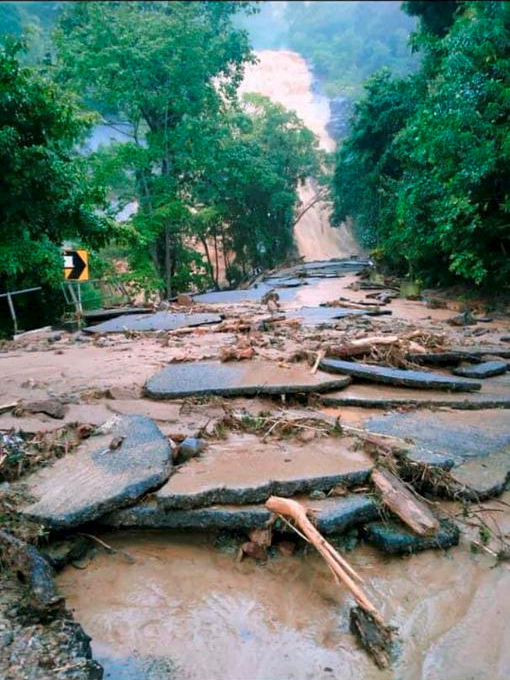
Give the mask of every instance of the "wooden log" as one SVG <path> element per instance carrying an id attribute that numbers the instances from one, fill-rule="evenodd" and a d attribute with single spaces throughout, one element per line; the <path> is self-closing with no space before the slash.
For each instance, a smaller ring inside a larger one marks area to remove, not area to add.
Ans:
<path id="1" fill-rule="evenodd" d="M 391 660 L 396 629 L 392 627 L 381 627 L 369 614 L 359 607 L 353 607 L 350 612 L 350 627 L 352 632 L 356 634 L 362 645 L 370 654 L 379 668 L 384 669 L 389 667 Z"/>
<path id="2" fill-rule="evenodd" d="M 373 471 L 371 476 L 374 484 L 380 493 L 382 502 L 408 526 L 412 531 L 421 536 L 428 536 L 436 534 L 439 529 L 439 522 L 426 505 L 421 501 L 405 486 L 401 480 L 386 469 L 380 468 Z"/>

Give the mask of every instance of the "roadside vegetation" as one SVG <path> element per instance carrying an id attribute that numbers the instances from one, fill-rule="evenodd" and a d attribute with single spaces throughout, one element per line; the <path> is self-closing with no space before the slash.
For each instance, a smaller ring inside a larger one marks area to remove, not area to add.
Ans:
<path id="1" fill-rule="evenodd" d="M 354 217 L 359 238 L 392 271 L 433 285 L 459 283 L 496 290 L 508 287 L 510 268 L 508 256 L 510 249 L 510 142 L 508 122 L 510 111 L 510 2 L 462 2 L 403 2 L 403 9 L 420 17 L 419 29 L 413 37 L 413 47 L 423 55 L 419 71 L 404 78 L 397 78 L 386 71 L 375 74 L 366 85 L 366 96 L 356 105 L 350 133 L 338 150 L 333 185 L 334 218 L 339 225 L 348 215 Z"/>

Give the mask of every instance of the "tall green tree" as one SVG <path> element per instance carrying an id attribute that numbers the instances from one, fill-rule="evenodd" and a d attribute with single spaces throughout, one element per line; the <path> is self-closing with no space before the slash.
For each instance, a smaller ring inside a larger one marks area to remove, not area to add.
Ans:
<path id="1" fill-rule="evenodd" d="M 352 133 L 338 154 L 334 186 L 334 199 L 338 221 L 350 211 L 362 232 L 377 245 L 386 259 L 401 270 L 434 282 L 459 279 L 479 285 L 508 286 L 510 267 L 508 256 L 510 248 L 510 150 L 508 121 L 510 117 L 510 2 L 466 2 L 456 14 L 450 29 L 443 38 L 423 33 L 420 46 L 428 53 L 420 74 L 407 82 L 382 80 L 376 88 L 369 87 L 366 100 L 360 107 L 354 121 Z M 377 133 L 384 117 L 394 126 L 382 140 Z M 353 177 L 353 169 L 359 161 L 364 172 L 358 181 Z M 373 191 L 363 193 L 361 185 L 366 176 Z M 399 89 L 403 97 L 392 98 Z M 381 100 L 386 102 L 382 118 Z"/>
<path id="2" fill-rule="evenodd" d="M 102 200 L 101 191 L 93 188 L 85 166 L 76 155 L 74 148 L 91 123 L 90 117 L 80 114 L 73 100 L 54 84 L 48 82 L 20 65 L 18 58 L 21 45 L 9 42 L 0 52 L 0 203 L 0 290 L 21 288 L 33 285 L 58 286 L 62 277 L 62 262 L 60 250 L 65 240 L 74 240 L 94 246 L 100 245 L 106 238 L 107 222 L 97 214 L 95 208 Z"/>
<path id="3" fill-rule="evenodd" d="M 84 100 L 105 116 L 130 123 L 131 141 L 116 146 L 116 156 L 132 184 L 139 211 L 132 221 L 132 235 L 139 233 L 141 248 L 149 250 L 154 268 L 163 277 L 167 295 L 171 295 L 181 267 L 186 265 L 183 222 L 186 218 L 189 197 L 214 144 L 216 124 L 225 108 L 235 97 L 245 63 L 252 58 L 246 33 L 233 27 L 232 18 L 239 11 L 250 11 L 249 3 L 243 2 L 79 2 L 66 8 L 55 36 L 60 60 L 60 77 L 83 93 Z"/>

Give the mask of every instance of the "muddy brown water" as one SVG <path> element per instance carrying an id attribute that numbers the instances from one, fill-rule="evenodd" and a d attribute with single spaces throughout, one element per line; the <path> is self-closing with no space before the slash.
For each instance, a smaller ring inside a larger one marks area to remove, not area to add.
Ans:
<path id="1" fill-rule="evenodd" d="M 101 537 L 113 546 L 128 551 L 136 560 L 130 565 L 122 555 L 99 554 L 81 571 L 68 566 L 58 579 L 58 587 L 88 634 L 92 636 L 94 656 L 105 665 L 105 678 L 120 680 L 318 680 L 507 680 L 510 676 L 510 629 L 509 566 L 504 564 L 491 569 L 494 560 L 486 554 L 472 555 L 464 544 L 446 553 L 428 552 L 406 558 L 388 558 L 364 545 L 349 555 L 353 564 L 368 581 L 368 589 L 388 620 L 399 628 L 402 641 L 400 654 L 392 670 L 379 671 L 358 647 L 348 628 L 348 612 L 352 602 L 344 590 L 334 584 L 325 564 L 313 553 L 300 557 L 277 557 L 261 567 L 250 560 L 236 563 L 233 554 L 217 551 L 206 536 L 155 532 L 122 532 Z"/>

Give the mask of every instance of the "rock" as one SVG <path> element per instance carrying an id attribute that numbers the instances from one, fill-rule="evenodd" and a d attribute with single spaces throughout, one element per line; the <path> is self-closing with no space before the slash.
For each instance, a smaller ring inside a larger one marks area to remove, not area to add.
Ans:
<path id="1" fill-rule="evenodd" d="M 271 495 L 290 496 L 315 490 L 328 490 L 340 483 L 350 485 L 365 483 L 373 466 L 371 459 L 364 453 L 355 449 L 354 441 L 323 437 L 312 452 L 309 447 L 298 442 L 287 441 L 285 446 L 262 441 L 253 435 L 239 435 L 209 446 L 200 458 L 193 459 L 177 470 L 164 486 L 155 493 L 155 499 L 163 508 L 188 509 L 221 503 L 245 504 L 265 501 Z"/>
<path id="2" fill-rule="evenodd" d="M 194 396 L 220 395 L 225 396 L 253 396 L 261 394 L 288 394 L 330 391 L 343 388 L 350 382 L 350 378 L 332 379 L 322 373 L 311 374 L 309 367 L 297 365 L 287 368 L 283 368 L 273 363 L 265 361 L 253 361 L 236 364 L 203 361 L 191 363 L 172 364 L 148 380 L 144 389 L 147 396 L 156 399 L 171 399 Z"/>
<path id="3" fill-rule="evenodd" d="M 141 391 L 139 387 L 135 386 L 130 387 L 122 386 L 108 388 L 106 392 L 106 397 L 110 399 L 117 400 L 134 400 L 138 399 L 141 395 Z"/>
<path id="4" fill-rule="evenodd" d="M 184 293 L 180 293 L 177 297 L 177 305 L 188 307 L 191 307 L 193 304 L 193 298 L 188 294 Z"/>
<path id="5" fill-rule="evenodd" d="M 0 558 L 3 566 L 7 566 L 15 573 L 22 576 L 30 591 L 30 605 L 37 610 L 43 612 L 60 608 L 63 604 L 63 598 L 58 595 L 54 584 L 52 571 L 48 563 L 34 546 L 29 545 L 4 531 L 0 531 Z"/>
<path id="6" fill-rule="evenodd" d="M 265 547 L 254 542 L 250 541 L 241 545 L 239 556 L 239 562 L 246 556 L 251 558 L 257 561 L 267 561 L 267 551 Z"/>
<path id="7" fill-rule="evenodd" d="M 277 545 L 278 552 L 285 557 L 291 557 L 294 553 L 296 549 L 296 543 L 289 541 L 280 541 Z"/>
<path id="8" fill-rule="evenodd" d="M 272 515 L 263 505 L 217 505 L 209 507 L 187 510 L 163 509 L 154 499 L 135 506 L 114 511 L 100 518 L 99 523 L 104 526 L 119 528 L 153 528 L 164 529 L 248 531 L 265 528 Z M 318 530 L 325 534 L 340 534 L 353 526 L 380 518 L 378 506 L 372 497 L 356 494 L 352 494 L 342 498 L 317 501 L 302 501 L 314 511 Z M 291 531 L 286 525 L 282 525 L 281 532 Z"/>
<path id="9" fill-rule="evenodd" d="M 381 521 L 368 523 L 363 529 L 363 534 L 367 541 L 386 552 L 392 554 L 414 553 L 428 549 L 446 549 L 459 543 L 460 532 L 457 526 L 448 520 L 440 520 L 440 529 L 436 535 L 426 537 L 418 536 L 398 521 Z"/>
<path id="10" fill-rule="evenodd" d="M 199 455 L 206 447 L 206 443 L 204 440 L 195 438 L 188 437 L 179 444 L 177 448 L 177 457 L 180 463 L 188 460 Z"/>
<path id="11" fill-rule="evenodd" d="M 41 401 L 35 401 L 23 403 L 20 410 L 24 413 L 43 413 L 55 419 L 63 419 L 68 411 L 67 407 L 58 400 L 45 400 Z"/>
<path id="12" fill-rule="evenodd" d="M 424 389 L 439 389 L 453 391 L 475 391 L 481 388 L 480 383 L 461 379 L 457 379 L 439 374 L 408 370 L 400 370 L 387 367 L 330 359 L 322 359 L 319 365 L 321 369 L 329 372 L 349 375 L 355 378 L 371 382 Z"/>
<path id="13" fill-rule="evenodd" d="M 24 515 L 42 523 L 51 529 L 61 529 L 73 527 L 94 520 L 106 512 L 134 502 L 148 491 L 157 487 L 167 480 L 171 469 L 171 457 L 170 444 L 154 423 L 145 418 L 137 416 L 121 417 L 116 416 L 104 431 L 103 437 L 92 437 L 83 441 L 75 453 L 66 455 L 51 466 L 29 475 L 24 481 L 29 492 L 36 500 L 20 509 Z M 111 452 L 108 447 L 112 435 L 125 437 L 121 447 Z"/>
<path id="14" fill-rule="evenodd" d="M 185 327 L 192 327 L 217 323 L 221 322 L 222 317 L 216 314 L 209 314 L 205 313 L 197 314 L 173 313 L 162 311 L 151 314 L 135 314 L 122 316 L 84 329 L 86 333 L 121 333 L 126 331 L 141 332 L 169 331 Z"/>
<path id="15" fill-rule="evenodd" d="M 479 363 L 475 365 L 464 366 L 453 369 L 454 374 L 462 377 L 469 378 L 483 379 L 503 374 L 508 370 L 508 366 L 506 362 L 502 361 L 486 361 L 488 362 Z"/>
<path id="16" fill-rule="evenodd" d="M 41 548 L 41 553 L 55 570 L 59 571 L 72 562 L 82 559 L 90 549 L 93 544 L 90 538 L 79 535 L 72 535 L 65 539 L 54 541 Z"/>

